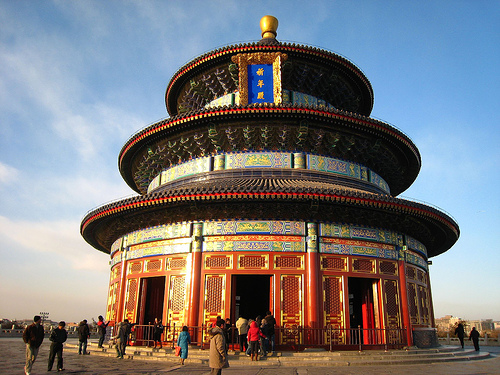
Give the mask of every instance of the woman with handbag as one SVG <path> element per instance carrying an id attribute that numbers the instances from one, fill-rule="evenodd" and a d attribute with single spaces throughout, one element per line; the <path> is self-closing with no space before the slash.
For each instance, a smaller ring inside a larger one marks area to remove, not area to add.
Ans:
<path id="1" fill-rule="evenodd" d="M 191 344 L 191 339 L 188 331 L 188 327 L 187 326 L 183 326 L 182 330 L 178 337 L 177 342 L 178 347 L 180 347 L 180 361 L 181 365 L 184 365 L 185 358 L 186 360 L 188 356 L 188 349 L 190 342 Z M 176 349 L 176 355 L 177 353 L 177 347 Z"/>

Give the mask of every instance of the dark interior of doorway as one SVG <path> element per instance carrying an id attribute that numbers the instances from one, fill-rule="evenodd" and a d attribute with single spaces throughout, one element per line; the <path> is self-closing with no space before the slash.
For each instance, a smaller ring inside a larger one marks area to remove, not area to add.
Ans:
<path id="1" fill-rule="evenodd" d="M 348 280 L 349 306 L 350 324 L 351 329 L 359 327 L 367 329 L 374 328 L 373 284 L 375 280 L 364 278 L 356 278 L 350 277 Z"/>
<path id="2" fill-rule="evenodd" d="M 160 277 L 141 278 L 141 284 L 139 300 L 139 312 L 137 320 L 137 323 L 141 325 L 146 324 L 153 324 L 155 319 L 156 318 L 161 319 L 163 314 L 165 287 L 165 282 L 166 278 L 164 276 Z"/>
<path id="3" fill-rule="evenodd" d="M 238 320 L 239 315 L 247 319 L 254 319 L 259 315 L 263 318 L 270 307 L 271 275 L 233 275 L 233 290 L 234 296 L 233 301 L 233 307 L 231 313 L 231 317 L 232 321 Z"/>

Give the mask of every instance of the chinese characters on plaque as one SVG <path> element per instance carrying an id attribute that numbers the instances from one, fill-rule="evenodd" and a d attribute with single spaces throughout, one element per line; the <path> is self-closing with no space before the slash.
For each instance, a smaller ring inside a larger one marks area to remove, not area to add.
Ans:
<path id="1" fill-rule="evenodd" d="M 252 64 L 248 66 L 248 103 L 274 103 L 273 80 L 273 64 Z"/>

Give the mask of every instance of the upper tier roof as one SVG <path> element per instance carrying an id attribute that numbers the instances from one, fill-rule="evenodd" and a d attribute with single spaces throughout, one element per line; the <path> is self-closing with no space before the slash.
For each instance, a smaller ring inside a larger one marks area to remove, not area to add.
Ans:
<path id="1" fill-rule="evenodd" d="M 373 92 L 371 84 L 361 70 L 348 60 L 334 53 L 309 46 L 275 42 L 267 45 L 262 42 L 254 43 L 233 45 L 220 48 L 202 55 L 185 65 L 176 72 L 167 87 L 165 98 L 168 113 L 172 116 L 185 112 L 199 110 L 213 100 L 226 94 L 238 91 L 239 73 L 239 67 L 231 59 L 234 55 L 264 52 L 280 52 L 286 54 L 287 58 L 282 67 L 281 76 L 282 89 L 304 93 L 325 101 L 338 109 L 369 116 L 373 106 Z"/>
<path id="2" fill-rule="evenodd" d="M 411 140 L 402 132 L 383 122 L 355 114 L 332 109 L 305 107 L 251 105 L 246 107 L 234 106 L 201 110 L 180 115 L 151 125 L 133 135 L 122 148 L 119 157 L 119 168 L 123 178 L 132 189 L 140 193 L 145 193 L 152 179 L 163 170 L 179 163 L 193 158 L 220 153 L 254 150 L 307 152 L 356 162 L 369 168 L 378 174 L 389 184 L 392 195 L 398 195 L 409 187 L 418 175 L 421 164 L 420 154 Z"/>

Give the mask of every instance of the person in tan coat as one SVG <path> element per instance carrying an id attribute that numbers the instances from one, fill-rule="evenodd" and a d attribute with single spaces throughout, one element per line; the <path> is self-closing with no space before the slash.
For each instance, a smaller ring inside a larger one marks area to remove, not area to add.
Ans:
<path id="1" fill-rule="evenodd" d="M 211 375 L 221 375 L 222 368 L 226 368 L 230 366 L 229 365 L 227 357 L 227 353 L 226 340 L 222 327 L 225 321 L 221 320 L 216 322 L 216 326 L 209 330 L 210 338 L 209 366 L 211 369 Z"/>

